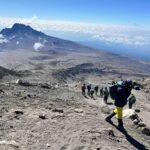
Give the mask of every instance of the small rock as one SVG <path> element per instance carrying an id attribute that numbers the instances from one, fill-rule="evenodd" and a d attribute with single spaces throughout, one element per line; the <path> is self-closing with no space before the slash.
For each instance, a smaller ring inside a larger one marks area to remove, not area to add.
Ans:
<path id="1" fill-rule="evenodd" d="M 1 108 L 0 109 L 0 113 L 3 113 L 8 112 L 8 108 L 7 107 L 3 107 Z"/>
<path id="2" fill-rule="evenodd" d="M 100 150 L 100 148 L 95 149 L 98 150 Z"/>
<path id="3" fill-rule="evenodd" d="M 27 94 L 27 97 L 31 98 L 31 95 L 29 94 Z"/>
<path id="4" fill-rule="evenodd" d="M 111 111 L 109 107 L 108 106 L 104 106 L 101 108 L 101 112 L 104 114 L 110 114 Z"/>
<path id="5" fill-rule="evenodd" d="M 139 118 L 137 114 L 132 114 L 129 118 L 133 120 L 137 119 L 138 121 L 139 119 Z"/>
<path id="6" fill-rule="evenodd" d="M 45 84 L 41 84 L 41 88 L 50 89 L 51 89 L 51 86 L 46 83 Z"/>
<path id="7" fill-rule="evenodd" d="M 64 117 L 64 114 L 62 113 L 58 113 L 54 114 L 52 117 L 51 115 L 51 119 L 59 118 Z"/>
<path id="8" fill-rule="evenodd" d="M 149 93 L 149 90 L 144 90 L 145 93 Z"/>
<path id="9" fill-rule="evenodd" d="M 139 122 L 138 125 L 140 127 L 146 127 L 146 124 L 143 122 Z"/>
<path id="10" fill-rule="evenodd" d="M 135 109 L 135 112 L 140 113 L 140 109 Z"/>
<path id="11" fill-rule="evenodd" d="M 133 123 L 136 125 L 140 122 L 138 121 L 140 120 L 136 119 L 132 121 L 134 122 Z"/>
<path id="12" fill-rule="evenodd" d="M 25 113 L 21 110 L 16 110 L 14 113 L 18 115 L 23 115 Z"/>
<path id="13" fill-rule="evenodd" d="M 0 88 L 0 93 L 4 93 L 5 92 L 1 89 Z"/>
<path id="14" fill-rule="evenodd" d="M 52 110 L 52 107 L 51 106 L 47 106 L 46 109 Z"/>
<path id="15" fill-rule="evenodd" d="M 18 79 L 16 82 L 17 85 L 26 86 L 32 86 L 32 84 L 27 81 L 25 81 Z"/>
<path id="16" fill-rule="evenodd" d="M 109 135 L 113 137 L 115 137 L 114 131 L 113 130 L 109 130 L 108 135 Z"/>
<path id="17" fill-rule="evenodd" d="M 17 142 L 13 141 L 8 141 L 2 140 L 4 141 L 0 141 L 0 145 L 9 145 L 15 148 L 19 148 L 19 144 Z"/>
<path id="18" fill-rule="evenodd" d="M 134 89 L 136 90 L 140 90 L 140 87 L 139 86 L 135 86 Z"/>
<path id="19" fill-rule="evenodd" d="M 105 131 L 107 135 L 112 136 L 110 137 L 115 137 L 114 131 L 111 129 L 106 129 Z"/>
<path id="20" fill-rule="evenodd" d="M 28 99 L 27 98 L 27 96 L 23 96 L 25 97 L 21 97 L 20 100 Z"/>
<path id="21" fill-rule="evenodd" d="M 46 115 L 45 114 L 41 114 L 40 113 L 39 118 L 44 120 L 47 119 Z"/>
<path id="22" fill-rule="evenodd" d="M 150 128 L 145 127 L 143 128 L 142 129 L 142 133 L 148 136 L 150 136 Z"/>
<path id="23" fill-rule="evenodd" d="M 50 144 L 47 143 L 46 146 L 49 147 L 50 147 Z"/>
<path id="24" fill-rule="evenodd" d="M 61 108 L 56 108 L 51 111 L 55 112 L 64 113 L 64 110 Z"/>
<path id="25" fill-rule="evenodd" d="M 85 112 L 81 109 L 75 109 L 74 111 L 77 113 L 82 113 Z"/>

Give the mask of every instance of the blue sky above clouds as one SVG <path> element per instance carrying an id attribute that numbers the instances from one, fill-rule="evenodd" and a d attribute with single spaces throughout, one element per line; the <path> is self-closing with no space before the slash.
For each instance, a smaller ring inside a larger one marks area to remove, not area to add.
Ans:
<path id="1" fill-rule="evenodd" d="M 129 23 L 145 25 L 150 25 L 150 20 L 148 19 L 150 16 L 150 1 L 148 0 L 1 0 L 0 11 L 1 17 L 19 17 L 30 18 L 30 17 L 35 15 L 39 17 L 39 18 L 48 19 L 60 20 L 79 21 L 87 22 L 104 23 L 116 23 L 127 24 Z"/>
<path id="2" fill-rule="evenodd" d="M 83 40 L 94 41 L 103 41 L 106 43 L 115 43 L 134 46 L 139 46 L 144 49 L 150 46 L 150 0 L 1 0 L 0 5 L 0 28 L 12 26 L 13 23 L 18 22 L 28 24 L 36 28 L 37 29 L 53 35 L 63 37 L 67 39 L 71 38 L 72 40 L 85 41 Z"/>

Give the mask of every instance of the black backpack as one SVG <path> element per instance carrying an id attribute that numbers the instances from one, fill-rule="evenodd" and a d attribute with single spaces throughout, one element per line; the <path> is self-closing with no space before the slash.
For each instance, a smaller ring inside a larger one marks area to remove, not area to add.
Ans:
<path id="1" fill-rule="evenodd" d="M 118 82 L 109 87 L 109 92 L 110 96 L 113 100 L 117 99 L 117 88 L 120 87 L 125 87 L 124 81 L 118 81 Z"/>

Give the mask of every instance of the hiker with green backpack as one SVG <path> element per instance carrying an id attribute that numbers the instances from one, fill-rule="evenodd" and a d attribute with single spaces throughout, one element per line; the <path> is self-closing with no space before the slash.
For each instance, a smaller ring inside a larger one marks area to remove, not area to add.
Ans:
<path id="1" fill-rule="evenodd" d="M 111 121 L 112 117 L 116 116 L 116 117 L 118 121 L 118 128 L 125 130 L 124 129 L 122 117 L 123 115 L 123 107 L 127 104 L 127 100 L 130 94 L 131 94 L 131 89 L 132 91 L 133 85 L 132 80 L 127 80 L 125 81 L 120 81 L 116 83 L 112 86 L 111 86 L 109 91 L 110 95 L 111 98 L 114 99 L 114 104 L 116 107 L 113 112 L 114 113 L 112 113 L 108 116 L 107 116 L 105 120 L 110 123 L 114 123 Z"/>
<path id="2" fill-rule="evenodd" d="M 129 109 L 132 109 L 133 104 L 136 102 L 136 98 L 133 94 L 129 94 L 131 95 L 128 97 L 128 101 Z"/>

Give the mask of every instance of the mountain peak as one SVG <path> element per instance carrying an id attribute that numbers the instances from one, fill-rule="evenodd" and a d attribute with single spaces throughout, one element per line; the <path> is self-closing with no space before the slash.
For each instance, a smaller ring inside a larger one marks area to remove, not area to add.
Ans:
<path id="1" fill-rule="evenodd" d="M 12 26 L 12 30 L 28 30 L 26 29 L 30 30 L 34 30 L 29 26 L 24 24 L 16 23 Z"/>
<path id="2" fill-rule="evenodd" d="M 0 34 L 3 34 L 5 36 L 10 36 L 18 34 L 26 34 L 31 35 L 29 34 L 35 35 L 39 35 L 39 36 L 44 34 L 42 33 L 37 31 L 32 28 L 28 25 L 17 23 L 16 23 L 11 27 L 13 28 L 6 28 L 1 31 Z"/>

